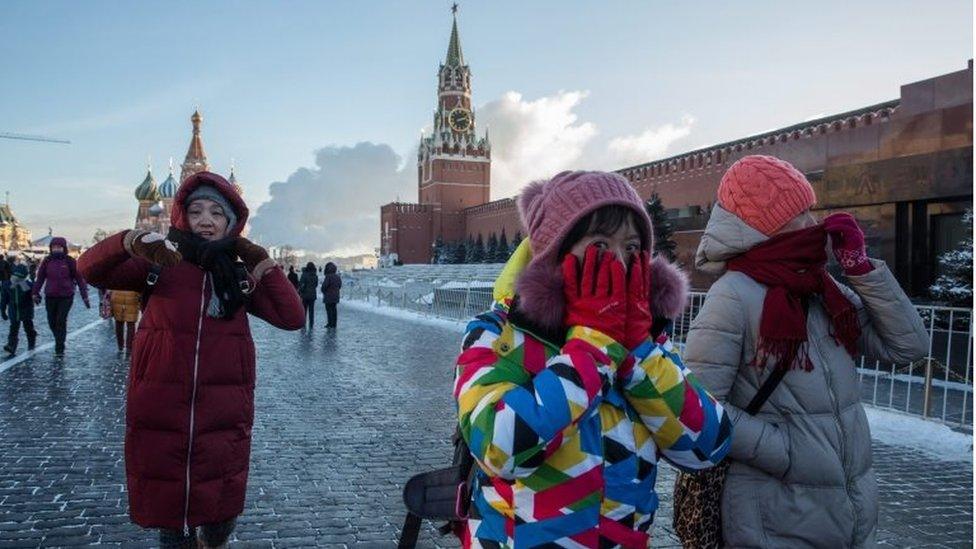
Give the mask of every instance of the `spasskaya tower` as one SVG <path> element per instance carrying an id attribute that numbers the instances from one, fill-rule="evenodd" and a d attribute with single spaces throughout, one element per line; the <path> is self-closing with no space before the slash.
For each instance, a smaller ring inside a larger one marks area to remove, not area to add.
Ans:
<path id="1" fill-rule="evenodd" d="M 445 61 L 440 66 L 438 76 L 438 100 L 434 115 L 432 134 L 422 137 L 418 153 L 418 195 L 420 204 L 430 206 L 432 215 L 431 237 L 448 241 L 459 240 L 465 236 L 463 209 L 489 202 L 490 186 L 490 145 L 486 131 L 483 138 L 478 136 L 475 113 L 472 105 L 471 72 L 463 57 L 457 23 L 457 9 L 455 4 L 452 29 Z"/>

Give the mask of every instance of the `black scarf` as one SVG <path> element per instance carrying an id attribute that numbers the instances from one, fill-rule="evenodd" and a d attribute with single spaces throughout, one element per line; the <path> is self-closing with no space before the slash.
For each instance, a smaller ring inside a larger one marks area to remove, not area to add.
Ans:
<path id="1" fill-rule="evenodd" d="M 216 318 L 231 319 L 245 302 L 245 296 L 238 281 L 235 268 L 237 256 L 235 252 L 236 236 L 210 241 L 186 231 L 170 228 L 167 238 L 178 245 L 178 249 L 185 260 L 198 266 L 210 274 L 213 286 L 212 295 L 218 298 L 219 307 L 208 306 L 208 315 Z"/>

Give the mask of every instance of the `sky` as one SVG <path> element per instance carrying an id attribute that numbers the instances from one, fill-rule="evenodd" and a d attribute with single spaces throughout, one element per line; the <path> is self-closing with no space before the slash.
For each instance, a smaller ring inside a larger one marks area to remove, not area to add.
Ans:
<path id="1" fill-rule="evenodd" d="M 203 114 L 203 140 L 212 170 L 227 175 L 233 158 L 259 241 L 339 254 L 369 251 L 379 244 L 379 205 L 395 200 L 416 201 L 416 148 L 421 130 L 431 127 L 438 65 L 445 57 L 451 24 L 450 1 L 83 2 L 5 0 L 0 7 L 0 130 L 70 139 L 70 145 L 0 140 L 0 192 L 9 191 L 14 212 L 39 238 L 50 228 L 76 242 L 89 242 L 96 228 L 119 230 L 133 225 L 136 208 L 133 192 L 151 165 L 158 182 L 165 178 L 170 157 L 178 167 L 190 142 L 190 115 L 197 106 Z M 617 169 L 814 118 L 897 98 L 903 84 L 962 69 L 973 55 L 972 3 L 953 0 L 934 2 L 877 1 L 609 2 L 479 0 L 459 2 L 458 20 L 464 58 L 471 68 L 476 121 L 480 131 L 489 126 L 493 146 L 492 199 L 515 195 L 526 182 L 567 169 Z"/>

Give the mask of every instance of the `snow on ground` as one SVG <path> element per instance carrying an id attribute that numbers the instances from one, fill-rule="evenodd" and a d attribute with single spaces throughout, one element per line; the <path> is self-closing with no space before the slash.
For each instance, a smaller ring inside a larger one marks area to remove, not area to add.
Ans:
<path id="1" fill-rule="evenodd" d="M 871 429 L 872 438 L 884 444 L 911 447 L 941 461 L 963 461 L 972 462 L 973 452 L 973 439 L 972 435 L 954 431 L 944 424 L 901 413 L 865 406 L 866 412 Z"/>
<path id="2" fill-rule="evenodd" d="M 866 376 L 874 376 L 887 379 L 909 383 L 924 384 L 925 377 L 922 375 L 897 374 L 893 375 L 888 372 L 865 368 L 858 368 L 858 372 Z M 932 385 L 935 387 L 945 388 L 963 391 L 972 391 L 972 385 L 955 381 L 947 381 L 936 377 L 932 379 Z"/>
<path id="3" fill-rule="evenodd" d="M 473 280 L 475 281 L 451 281 L 439 286 L 439 289 L 445 290 L 450 289 L 458 289 L 471 287 L 476 288 L 492 287 L 494 283 L 490 282 Z"/>
<path id="4" fill-rule="evenodd" d="M 422 323 L 428 325 L 440 327 L 456 332 L 463 332 L 467 322 L 458 321 L 435 317 L 426 316 L 416 312 L 388 306 L 380 306 L 356 300 L 346 300 L 342 302 L 344 307 L 348 307 L 352 309 L 371 312 L 416 323 Z"/>

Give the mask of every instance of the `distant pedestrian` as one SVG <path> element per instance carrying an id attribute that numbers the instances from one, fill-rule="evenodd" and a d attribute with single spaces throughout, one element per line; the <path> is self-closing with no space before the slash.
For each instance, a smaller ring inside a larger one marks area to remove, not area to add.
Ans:
<path id="1" fill-rule="evenodd" d="M 199 546 L 216 548 L 226 543 L 244 506 L 249 467 L 254 410 L 255 348 L 250 333 L 248 312 L 281 329 L 298 330 L 303 323 L 299 296 L 265 249 L 240 236 L 248 217 L 247 205 L 227 180 L 216 174 L 201 171 L 183 182 L 174 200 L 168 237 L 143 230 L 125 231 L 100 241 L 79 258 L 79 268 L 96 287 L 140 291 L 146 301 L 134 346 L 127 394 L 125 450 L 130 519 L 142 527 L 160 529 L 160 547 L 195 547 Z M 158 276 L 147 298 L 147 278 L 152 273 Z"/>
<path id="2" fill-rule="evenodd" d="M 90 308 L 87 286 L 84 278 L 77 269 L 76 260 L 67 254 L 67 240 L 62 237 L 54 237 L 50 243 L 50 253 L 41 263 L 37 270 L 36 280 L 32 289 L 35 303 L 41 303 L 40 291 L 44 288 L 44 298 L 49 326 L 55 338 L 55 356 L 63 356 L 67 331 L 67 319 L 74 300 L 75 286 L 77 286 L 86 308 Z"/>
<path id="3" fill-rule="evenodd" d="M 13 268 L 7 292 L 2 296 L 2 302 L 0 306 L 6 312 L 10 322 L 7 344 L 2 348 L 8 353 L 8 357 L 14 355 L 18 345 L 19 331 L 22 324 L 28 343 L 28 350 L 34 350 L 37 334 L 33 324 L 34 312 L 34 305 L 31 295 L 32 283 L 29 279 L 29 270 L 26 265 L 17 265 Z"/>
<path id="4" fill-rule="evenodd" d="M 9 259 L 5 256 L 0 255 L 0 300 L 6 299 L 6 293 L 9 291 L 11 271 L 14 263 L 12 259 L 8 260 Z M 8 320 L 8 314 L 5 307 L 0 308 L 0 314 L 3 320 Z"/>
<path id="5" fill-rule="evenodd" d="M 114 320 L 117 345 L 119 351 L 131 352 L 132 348 L 136 322 L 138 321 L 140 312 L 140 294 L 134 291 L 112 290 L 110 298 L 112 316 Z"/>
<path id="6" fill-rule="evenodd" d="M 687 335 L 684 363 L 726 408 L 735 428 L 730 454 L 731 462 L 720 495 L 721 540 L 699 540 L 700 525 L 681 535 L 685 546 L 771 547 L 858 548 L 875 547 L 878 515 L 878 488 L 873 467 L 870 429 L 862 403 L 855 358 L 863 355 L 886 363 L 909 364 L 925 355 L 929 343 L 922 319 L 884 262 L 867 257 L 864 234 L 850 213 L 834 213 L 819 222 L 810 211 L 816 201 L 815 191 L 802 173 L 788 163 L 769 156 L 746 156 L 730 166 L 718 186 L 718 198 L 697 249 L 696 266 L 704 272 L 721 276 L 710 289 Z M 745 411 L 768 380 L 781 378 L 754 415 Z M 843 270 L 847 284 L 841 284 L 826 272 L 828 245 Z M 714 517 L 719 509 L 701 509 L 690 516 Z"/>
<path id="7" fill-rule="evenodd" d="M 287 276 L 288 279 L 297 291 L 299 287 L 299 277 L 295 270 L 293 265 L 289 265 L 289 268 Z"/>
<path id="8" fill-rule="evenodd" d="M 305 327 L 311 329 L 314 324 L 314 315 L 315 303 L 317 295 L 318 281 L 317 269 L 313 262 L 308 262 L 306 266 L 302 269 L 302 273 L 299 282 L 298 291 L 302 301 L 305 313 L 306 324 Z"/>
<path id="9" fill-rule="evenodd" d="M 337 266 L 332 262 L 328 262 L 325 267 L 324 272 L 324 278 L 321 289 L 327 315 L 327 328 L 333 328 L 337 327 L 337 305 L 340 300 L 340 291 L 342 284 L 341 278 L 337 271 Z"/>

